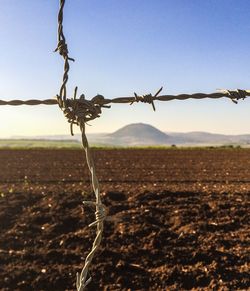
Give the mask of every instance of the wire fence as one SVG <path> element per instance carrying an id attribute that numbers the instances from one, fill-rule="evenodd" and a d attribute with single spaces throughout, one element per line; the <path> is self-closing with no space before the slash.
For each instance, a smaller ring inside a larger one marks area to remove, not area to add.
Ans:
<path id="1" fill-rule="evenodd" d="M 239 100 L 244 99 L 250 96 L 250 90 L 235 89 L 237 90 L 219 90 L 218 92 L 208 93 L 194 93 L 190 94 L 168 95 L 162 95 L 158 96 L 150 94 L 141 96 L 134 93 L 135 96 L 125 97 L 118 97 L 111 99 L 105 98 L 104 96 L 100 95 L 95 96 L 92 100 L 78 100 L 79 103 L 90 102 L 98 105 L 102 105 L 119 104 L 123 104 L 128 103 L 132 104 L 136 102 L 152 103 L 154 101 L 169 101 L 176 100 L 199 99 L 203 99 L 207 98 L 214 99 L 226 98 L 231 99 L 235 104 Z M 55 99 L 50 99 L 40 100 L 34 99 L 32 100 L 0 100 L 0 105 L 10 105 L 14 106 L 25 105 L 58 105 L 58 101 Z M 70 103 L 72 99 L 67 100 Z"/>
<path id="2" fill-rule="evenodd" d="M 88 226 L 96 226 L 96 237 L 93 243 L 92 248 L 85 260 L 81 273 L 77 275 L 76 286 L 78 291 L 83 291 L 90 282 L 92 278 L 88 276 L 90 264 L 93 258 L 96 254 L 101 242 L 105 218 L 106 214 L 105 207 L 101 201 L 100 188 L 95 168 L 87 138 L 85 132 L 85 126 L 86 122 L 94 119 L 100 117 L 103 108 L 110 108 L 110 104 L 126 103 L 133 104 L 139 102 L 147 103 L 152 105 L 153 110 L 155 110 L 155 101 L 164 101 L 208 98 L 217 99 L 225 97 L 230 99 L 235 103 L 250 96 L 250 90 L 244 90 L 240 89 L 232 90 L 223 90 L 213 93 L 198 93 L 190 94 L 168 95 L 159 95 L 163 89 L 162 87 L 154 94 L 139 95 L 136 93 L 130 97 L 120 97 L 108 99 L 101 95 L 97 95 L 90 100 L 86 100 L 84 94 L 77 98 L 77 87 L 76 87 L 72 98 L 69 98 L 67 92 L 67 83 L 69 78 L 70 62 L 75 60 L 68 55 L 68 49 L 63 30 L 63 11 L 66 0 L 60 0 L 60 5 L 58 15 L 58 41 L 56 50 L 62 57 L 64 61 L 64 68 L 62 82 L 59 92 L 54 99 L 38 100 L 34 99 L 30 100 L 0 100 L 0 106 L 8 105 L 12 106 L 29 105 L 33 106 L 38 105 L 59 105 L 70 125 L 71 134 L 73 135 L 73 125 L 79 125 L 82 136 L 82 144 L 85 151 L 88 168 L 91 174 L 92 187 L 95 194 L 95 201 L 84 201 L 84 205 L 89 205 L 95 208 L 95 214 L 96 220 Z"/>

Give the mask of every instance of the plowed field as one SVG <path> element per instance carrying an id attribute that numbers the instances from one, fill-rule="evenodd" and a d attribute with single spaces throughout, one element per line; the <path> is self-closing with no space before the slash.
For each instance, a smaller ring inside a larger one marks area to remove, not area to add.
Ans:
<path id="1" fill-rule="evenodd" d="M 102 191 L 102 197 L 108 211 L 102 245 L 90 269 L 92 280 L 86 290 L 249 290 L 250 248 L 249 214 L 250 196 L 250 150 L 237 149 L 185 150 L 176 149 L 164 150 L 149 149 L 139 150 L 94 150 L 93 152 Z M 0 150 L 0 290 L 51 291 L 75 290 L 76 272 L 80 271 L 86 256 L 91 247 L 95 234 L 95 229 L 87 227 L 94 219 L 93 209 L 82 204 L 83 200 L 94 199 L 90 184 L 90 176 L 87 170 L 84 153 L 79 150 Z"/>

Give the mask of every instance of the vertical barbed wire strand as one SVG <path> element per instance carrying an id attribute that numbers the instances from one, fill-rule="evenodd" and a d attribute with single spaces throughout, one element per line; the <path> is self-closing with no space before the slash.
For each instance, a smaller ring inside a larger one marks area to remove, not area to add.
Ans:
<path id="1" fill-rule="evenodd" d="M 59 103 L 60 107 L 64 106 L 65 108 L 65 103 L 67 96 L 67 91 L 66 87 L 68 79 L 68 75 L 70 68 L 69 61 L 74 61 L 74 59 L 69 57 L 68 54 L 68 49 L 65 36 L 64 37 L 63 26 L 63 11 L 65 3 L 65 0 L 60 0 L 60 6 L 58 14 L 58 42 L 57 47 L 54 52 L 58 51 L 61 56 L 63 57 L 64 61 L 64 66 L 63 81 L 61 86 L 59 95 L 59 99 L 61 102 Z"/>
<path id="2" fill-rule="evenodd" d="M 105 208 L 101 201 L 100 188 L 93 159 L 91 153 L 87 138 L 85 132 L 85 121 L 83 117 L 79 122 L 80 129 L 82 134 L 82 144 L 85 151 L 88 168 L 91 174 L 92 187 L 95 193 L 96 201 L 84 201 L 83 203 L 86 205 L 95 206 L 95 214 L 96 220 L 88 226 L 96 226 L 96 236 L 92 246 L 91 250 L 87 256 L 83 267 L 81 273 L 77 273 L 77 277 L 76 284 L 77 291 L 83 291 L 90 282 L 92 278 L 87 278 L 90 265 L 100 245 L 102 237 L 104 220 L 105 218 Z M 64 60 L 64 68 L 63 81 L 61 86 L 59 95 L 57 95 L 57 100 L 61 108 L 65 113 L 65 108 L 67 111 L 67 104 L 70 102 L 67 102 L 67 89 L 66 87 L 68 79 L 68 75 L 70 68 L 69 61 L 74 61 L 74 59 L 68 57 L 68 50 L 65 37 L 63 31 L 63 11 L 65 3 L 65 0 L 60 0 L 60 6 L 58 16 L 58 44 L 56 49 L 63 58 Z M 76 88 L 75 92 L 74 99 L 76 98 Z"/>
<path id="3" fill-rule="evenodd" d="M 87 163 L 89 170 L 91 174 L 92 185 L 96 198 L 96 202 L 90 201 L 84 201 L 83 203 L 86 205 L 94 206 L 96 210 L 95 213 L 96 218 L 95 222 L 91 223 L 88 227 L 96 226 L 96 237 L 93 243 L 92 248 L 85 260 L 85 263 L 80 275 L 77 272 L 77 291 L 83 291 L 85 287 L 89 284 L 92 278 L 87 279 L 89 267 L 100 245 L 102 239 L 102 235 L 104 226 L 105 212 L 105 208 L 101 200 L 99 183 L 97 177 L 94 163 L 85 133 L 85 125 L 83 122 L 80 126 L 82 134 L 82 144 L 85 151 Z"/>

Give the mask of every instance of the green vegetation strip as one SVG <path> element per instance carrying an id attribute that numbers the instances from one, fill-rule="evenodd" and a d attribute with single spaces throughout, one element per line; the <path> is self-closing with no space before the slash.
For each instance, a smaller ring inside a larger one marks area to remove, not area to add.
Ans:
<path id="1" fill-rule="evenodd" d="M 59 141 L 52 140 L 54 141 L 46 140 L 38 140 L 18 139 L 4 139 L 0 140 L 0 148 L 3 149 L 23 149 L 44 148 L 74 148 L 81 148 L 81 144 L 76 141 L 71 141 L 67 140 L 65 141 L 57 140 Z"/>
<path id="2" fill-rule="evenodd" d="M 54 140 L 32 139 L 0 139 L 0 149 L 81 149 L 81 143 L 75 140 Z M 242 148 L 238 145 L 211 146 L 172 146 L 168 145 L 164 146 L 134 146 L 130 147 L 124 146 L 116 146 L 101 144 L 92 144 L 91 147 L 97 149 L 111 150 L 120 149 L 160 149 L 183 150 L 202 149 L 206 150 L 219 149 L 230 149 L 232 150 Z"/>

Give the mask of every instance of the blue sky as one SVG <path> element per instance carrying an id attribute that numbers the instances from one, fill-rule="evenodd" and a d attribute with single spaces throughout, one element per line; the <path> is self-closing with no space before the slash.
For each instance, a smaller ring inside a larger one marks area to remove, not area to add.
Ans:
<path id="1" fill-rule="evenodd" d="M 164 86 L 163 94 L 171 94 L 199 92 L 212 92 L 219 88 L 236 89 L 234 88 L 250 89 L 250 21 L 250 2 L 246 0 L 135 0 L 67 0 L 65 6 L 64 29 L 71 56 L 77 60 L 71 66 L 68 93 L 73 92 L 73 88 L 77 85 L 80 93 L 84 93 L 90 99 L 98 93 L 110 98 L 121 96 L 132 96 L 134 91 L 139 94 L 154 93 L 159 87 Z M 9 99 L 51 98 L 57 94 L 61 83 L 63 64 L 61 57 L 52 51 L 56 48 L 58 0 L 1 0 L 0 21 L 0 99 Z M 241 101 L 237 106 L 227 99 L 219 100 L 193 100 L 156 103 L 156 112 L 147 104 L 123 105 L 113 105 L 111 109 L 105 109 L 101 118 L 92 122 L 87 132 L 111 132 L 129 123 L 142 122 L 151 124 L 165 131 L 204 131 L 233 134 L 250 133 L 250 100 Z M 69 130 L 67 123 L 57 106 L 15 107 L 1 106 L 0 111 L 0 137 L 21 135 L 68 134 Z"/>

